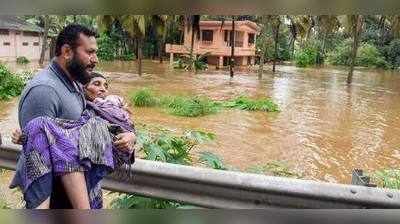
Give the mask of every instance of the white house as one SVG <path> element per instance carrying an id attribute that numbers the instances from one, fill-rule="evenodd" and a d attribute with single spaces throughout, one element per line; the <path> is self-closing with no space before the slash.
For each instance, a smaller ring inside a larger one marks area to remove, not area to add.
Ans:
<path id="1" fill-rule="evenodd" d="M 35 25 L 29 23 L 21 19 L 16 16 L 0 15 L 0 61 L 15 61 L 17 57 L 23 56 L 31 60 L 39 60 L 42 46 L 43 29 Z M 49 50 L 47 50 L 45 58 L 48 59 L 49 57 Z"/>

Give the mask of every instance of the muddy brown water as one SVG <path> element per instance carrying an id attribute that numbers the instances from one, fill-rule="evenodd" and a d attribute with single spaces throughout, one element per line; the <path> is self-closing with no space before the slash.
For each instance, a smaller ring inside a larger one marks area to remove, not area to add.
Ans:
<path id="1" fill-rule="evenodd" d="M 215 133 L 217 137 L 213 143 L 203 145 L 195 149 L 194 154 L 200 151 L 211 151 L 222 157 L 225 164 L 243 170 L 253 166 L 259 166 L 272 161 L 283 161 L 292 169 L 306 178 L 331 182 L 350 183 L 351 172 L 355 167 L 371 171 L 388 168 L 397 168 L 400 157 L 400 74 L 395 72 L 361 69 L 356 69 L 352 86 L 346 85 L 346 70 L 342 68 L 316 68 L 302 69 L 291 66 L 278 66 L 278 72 L 274 74 L 266 72 L 260 81 L 254 68 L 241 69 L 232 80 L 226 71 L 212 69 L 195 74 L 170 69 L 167 61 L 163 64 L 145 60 L 143 68 L 144 74 L 140 78 L 136 73 L 136 64 L 132 62 L 113 62 L 100 64 L 96 70 L 103 72 L 109 77 L 113 93 L 120 94 L 128 98 L 129 93 L 143 87 L 150 87 L 159 94 L 174 95 L 203 95 L 217 100 L 228 99 L 244 94 L 254 97 L 269 97 L 279 105 L 281 113 L 252 112 L 237 110 L 223 110 L 217 114 L 196 118 L 177 117 L 166 113 L 161 108 L 133 108 L 135 122 L 160 125 L 180 132 L 186 130 L 201 130 Z M 16 99 L 10 103 L 0 103 L 0 124 L 12 127 L 15 120 L 9 118 L 15 111 Z M 270 70 L 268 65 L 265 70 Z"/>
<path id="2" fill-rule="evenodd" d="M 252 112 L 236 110 L 225 110 L 213 115 L 197 118 L 188 118 L 172 116 L 157 108 L 134 108 L 135 120 L 142 123 L 158 124 L 177 130 L 196 129 L 214 132 L 217 137 L 215 143 L 202 146 L 195 151 L 211 151 L 221 156 L 226 164 L 244 170 L 252 166 L 262 165 L 271 161 L 282 161 L 288 164 L 290 168 L 302 174 L 307 178 L 332 182 L 349 183 L 351 178 L 351 172 L 355 167 L 371 171 L 388 168 L 397 168 L 400 157 L 400 73 L 386 71 L 359 69 L 355 72 L 353 84 L 350 86 L 346 85 L 347 71 L 343 68 L 318 68 L 302 69 L 291 66 L 279 66 L 279 70 L 276 74 L 266 73 L 260 81 L 252 68 L 239 71 L 232 81 L 226 71 L 212 70 L 195 74 L 168 69 L 167 63 L 162 65 L 147 60 L 144 65 L 144 73 L 142 77 L 136 76 L 136 64 L 123 62 L 113 63 L 103 63 L 98 69 L 104 71 L 111 79 L 111 87 L 116 93 L 126 95 L 130 92 L 143 87 L 153 88 L 158 94 L 203 95 L 216 99 L 227 99 L 244 94 L 254 97 L 269 97 L 279 105 L 281 113 Z"/>

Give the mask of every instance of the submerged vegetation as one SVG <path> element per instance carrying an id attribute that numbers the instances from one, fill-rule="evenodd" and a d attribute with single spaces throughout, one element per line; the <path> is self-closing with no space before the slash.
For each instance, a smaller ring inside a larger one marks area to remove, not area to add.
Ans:
<path id="1" fill-rule="evenodd" d="M 400 170 L 398 169 L 387 169 L 385 170 L 377 171 L 373 173 L 372 172 L 371 178 L 372 176 L 372 183 L 375 183 L 379 187 L 394 189 L 400 189 Z"/>
<path id="2" fill-rule="evenodd" d="M 275 112 L 279 111 L 278 105 L 269 99 L 252 99 L 246 96 L 240 96 L 234 99 L 225 101 L 215 101 L 207 97 L 195 96 L 171 96 L 157 97 L 155 93 L 152 90 L 144 88 L 137 91 L 131 94 L 130 95 L 131 102 L 136 106 L 143 107 L 159 106 L 167 110 L 171 114 L 178 116 L 191 117 L 198 117 L 216 113 L 223 108 L 235 108 L 243 110 L 254 111 Z"/>
<path id="3" fill-rule="evenodd" d="M 30 62 L 29 59 L 28 59 L 24 56 L 19 56 L 21 57 L 17 57 L 16 60 L 17 64 L 28 64 Z"/>
<path id="4" fill-rule="evenodd" d="M 21 75 L 12 73 L 12 72 L 8 70 L 6 66 L 0 64 L 0 100 L 8 100 L 21 94 L 22 91 L 25 85 L 26 80 L 23 78 L 29 76 L 25 73 Z"/>
<path id="5" fill-rule="evenodd" d="M 234 99 L 223 103 L 223 107 L 242 109 L 240 110 L 257 111 L 274 112 L 278 112 L 279 110 L 278 105 L 273 102 L 272 100 L 268 99 L 251 99 L 246 96 L 240 96 Z"/>
<path id="6" fill-rule="evenodd" d="M 170 97 L 165 97 L 162 101 L 162 105 L 168 110 L 170 114 L 187 117 L 196 117 L 203 116 L 216 113 L 219 109 L 218 105 L 210 99 L 206 97 L 195 97 L 172 96 Z"/>
<path id="7" fill-rule="evenodd" d="M 268 175 L 286 177 L 297 178 L 301 178 L 302 176 L 298 173 L 295 172 L 291 170 L 287 164 L 283 162 L 273 161 L 269 162 L 264 165 L 260 166 L 255 166 L 251 167 L 246 170 L 248 172 Z"/>

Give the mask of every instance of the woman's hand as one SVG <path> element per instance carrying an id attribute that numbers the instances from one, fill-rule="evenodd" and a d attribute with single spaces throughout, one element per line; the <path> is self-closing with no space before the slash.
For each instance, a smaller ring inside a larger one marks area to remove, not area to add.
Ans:
<path id="1" fill-rule="evenodd" d="M 117 140 L 114 142 L 114 146 L 118 149 L 122 151 L 133 152 L 134 146 L 136 142 L 136 136 L 134 133 L 130 132 L 127 132 L 119 134 L 116 137 Z"/>
<path id="2" fill-rule="evenodd" d="M 21 145 L 23 144 L 22 139 L 22 134 L 21 130 L 17 129 L 15 129 L 12 134 L 12 143 L 16 144 Z"/>

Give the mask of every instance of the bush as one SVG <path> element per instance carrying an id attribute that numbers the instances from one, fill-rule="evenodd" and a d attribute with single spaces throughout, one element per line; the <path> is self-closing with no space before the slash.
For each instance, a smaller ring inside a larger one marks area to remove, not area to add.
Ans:
<path id="1" fill-rule="evenodd" d="M 389 67 L 393 69 L 397 69 L 400 68 L 400 39 L 393 39 L 395 40 L 391 41 L 389 45 L 384 48 L 384 56 L 386 60 L 389 64 Z"/>
<path id="2" fill-rule="evenodd" d="M 124 54 L 119 57 L 120 60 L 125 61 L 130 61 L 134 60 L 136 56 L 135 55 L 133 52 L 128 52 Z"/>
<path id="3" fill-rule="evenodd" d="M 176 61 L 174 62 L 173 67 L 176 69 L 183 69 L 187 71 L 196 70 L 194 71 L 201 70 L 206 70 L 208 69 L 208 65 L 205 61 L 205 59 L 209 54 L 208 52 L 197 57 L 193 56 L 194 57 L 190 57 L 190 55 L 184 55 Z"/>
<path id="4" fill-rule="evenodd" d="M 387 68 L 389 67 L 387 62 L 386 62 L 384 58 L 378 50 L 374 45 L 367 43 L 363 43 L 359 48 L 357 53 L 356 64 L 356 65 L 361 66 L 368 67 L 383 68 Z"/>
<path id="5" fill-rule="evenodd" d="M 144 152 L 144 159 L 149 160 L 160 161 L 177 164 L 188 165 L 192 165 L 192 159 L 189 152 L 197 145 L 205 142 L 212 141 L 216 136 L 212 133 L 208 133 L 200 131 L 188 131 L 180 135 L 176 135 L 164 130 L 153 132 L 151 130 L 139 129 L 138 132 L 138 145 L 141 145 Z M 155 209 L 178 208 L 182 208 L 185 206 L 180 203 L 169 200 L 151 198 L 125 194 L 118 194 L 120 195 L 111 202 L 112 208 L 126 208 L 136 209 L 151 208 Z"/>
<path id="6" fill-rule="evenodd" d="M 149 89 L 145 89 L 142 89 L 132 94 L 130 98 L 134 105 L 136 106 L 145 107 L 149 107 L 157 105 L 157 98 L 155 97 L 153 92 Z"/>
<path id="7" fill-rule="evenodd" d="M 277 112 L 279 111 L 278 105 L 269 99 L 251 99 L 246 96 L 241 96 L 231 100 L 225 101 L 214 101 L 206 97 L 194 96 L 187 97 L 183 96 L 167 96 L 159 98 L 149 89 L 142 89 L 130 95 L 131 102 L 136 106 L 145 107 L 160 106 L 168 110 L 171 114 L 179 116 L 192 117 L 204 116 L 218 112 L 222 107 L 231 108 L 237 108 L 243 110 L 254 111 Z"/>
<path id="8" fill-rule="evenodd" d="M 357 51 L 357 55 L 355 63 L 356 66 L 370 67 L 379 68 L 385 68 L 389 67 L 389 66 L 385 59 L 379 51 L 375 46 L 369 43 L 362 43 Z M 341 65 L 350 66 L 350 59 L 352 46 L 352 42 L 349 38 L 339 45 L 332 51 L 328 53 L 327 62 L 333 65 Z"/>
<path id="9" fill-rule="evenodd" d="M 116 55 L 115 56 L 116 49 L 116 45 L 112 39 L 106 34 L 104 33 L 100 35 L 101 36 L 97 39 L 98 43 L 98 48 L 97 55 L 100 60 L 107 61 L 111 61 L 115 59 Z"/>
<path id="10" fill-rule="evenodd" d="M 217 104 L 213 101 L 208 98 L 204 97 L 187 97 L 175 96 L 173 97 L 168 97 L 163 99 L 163 105 L 168 108 L 170 113 L 178 116 L 193 117 L 204 116 L 210 114 L 216 113 L 219 109 Z"/>
<path id="11" fill-rule="evenodd" d="M 318 48 L 316 44 L 314 43 L 309 43 L 304 47 L 295 52 L 295 62 L 296 66 L 301 67 L 306 67 L 311 66 L 316 64 L 317 57 L 318 53 Z"/>
<path id="12" fill-rule="evenodd" d="M 17 57 L 16 61 L 18 65 L 19 64 L 28 64 L 30 62 L 29 59 L 25 58 L 27 57 L 22 56 L 21 57 Z"/>
<path id="13" fill-rule="evenodd" d="M 389 169 L 385 170 L 377 171 L 371 175 L 374 184 L 375 182 L 379 187 L 395 189 L 400 189 L 400 170 L 398 169 Z"/>
<path id="14" fill-rule="evenodd" d="M 249 98 L 245 96 L 241 96 L 233 100 L 223 103 L 223 106 L 233 108 L 237 108 L 242 110 L 257 111 L 274 112 L 278 112 L 279 110 L 278 105 L 273 102 L 272 100 L 268 99 L 256 99 L 254 100 Z"/>
<path id="15" fill-rule="evenodd" d="M 337 65 L 349 65 L 350 63 L 350 58 L 351 52 L 352 42 L 350 39 L 346 39 L 346 40 L 342 42 L 335 48 L 327 54 L 327 62 L 328 64 Z"/>
<path id="16" fill-rule="evenodd" d="M 6 67 L 6 66 L 0 64 L 0 100 L 7 100 L 13 97 L 20 95 L 25 85 L 25 83 L 23 79 L 17 75 L 14 74 L 9 71 Z"/>

